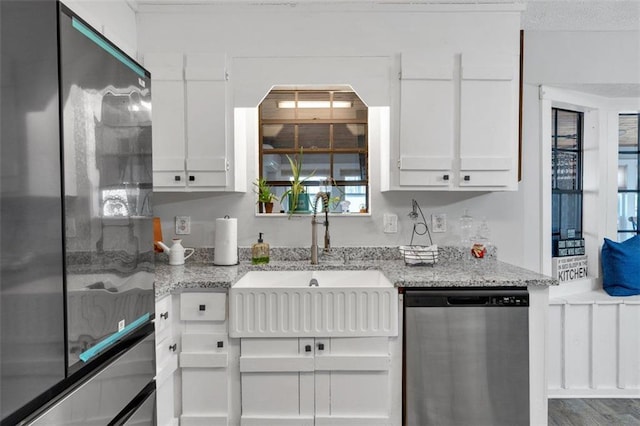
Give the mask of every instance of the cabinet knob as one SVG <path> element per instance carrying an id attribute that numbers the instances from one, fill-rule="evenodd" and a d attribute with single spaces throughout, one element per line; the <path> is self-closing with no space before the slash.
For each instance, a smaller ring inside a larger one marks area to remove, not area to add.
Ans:
<path id="1" fill-rule="evenodd" d="M 169 316 L 168 312 L 163 312 L 165 313 L 161 313 L 160 316 L 161 318 L 166 320 L 166 318 L 167 320 Z"/>
<path id="2" fill-rule="evenodd" d="M 448 181 L 449 180 L 449 176 L 450 175 L 447 174 L 443 175 L 443 179 L 444 181 Z"/>
<path id="3" fill-rule="evenodd" d="M 195 181 L 195 176 L 191 175 L 189 177 L 189 181 Z"/>
<path id="4" fill-rule="evenodd" d="M 320 351 L 324 350 L 324 345 L 323 343 L 319 343 L 318 346 L 318 350 L 322 350 Z"/>
<path id="5" fill-rule="evenodd" d="M 224 345 L 223 341 L 217 341 L 217 348 L 223 348 L 224 346 Z"/>
<path id="6" fill-rule="evenodd" d="M 174 353 L 177 349 L 177 345 L 175 342 L 174 344 L 169 346 L 169 350 L 173 351 Z"/>
<path id="7" fill-rule="evenodd" d="M 202 304 L 200 304 L 199 307 L 199 311 L 205 311 L 206 309 L 206 305 Z"/>
<path id="8" fill-rule="evenodd" d="M 311 352 L 312 348 L 311 349 L 311 345 L 306 345 L 305 348 L 305 352 Z"/>
<path id="9" fill-rule="evenodd" d="M 181 181 L 181 176 L 177 175 L 175 176 L 174 177 L 174 181 Z"/>
<path id="10" fill-rule="evenodd" d="M 470 181 L 470 175 L 465 175 L 463 179 L 465 180 L 463 181 Z"/>

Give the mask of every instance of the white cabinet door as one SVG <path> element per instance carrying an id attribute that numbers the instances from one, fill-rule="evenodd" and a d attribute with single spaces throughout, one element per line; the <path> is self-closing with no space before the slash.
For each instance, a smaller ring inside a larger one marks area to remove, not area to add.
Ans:
<path id="1" fill-rule="evenodd" d="M 154 191 L 236 191 L 240 186 L 233 178 L 233 171 L 230 166 L 236 163 L 229 158 L 234 152 L 230 130 L 233 114 L 227 96 L 226 55 L 167 53 L 150 53 L 145 55 L 145 65 L 152 73 L 153 127 L 153 161 Z"/>
<path id="2" fill-rule="evenodd" d="M 389 174 L 390 184 L 384 187 L 394 190 L 517 190 L 518 140 L 518 72 L 517 58 L 508 55 L 435 53 L 408 51 L 401 54 L 399 141 L 392 151 L 397 147 L 397 173 Z"/>
<path id="3" fill-rule="evenodd" d="M 242 411 L 241 422 L 242 426 L 287 425 L 314 425 L 314 367 L 313 338 L 249 338 L 241 340 L 241 354 L 240 363 L 242 398 Z"/>
<path id="4" fill-rule="evenodd" d="M 227 87 L 224 55 L 200 54 L 196 55 L 187 55 L 185 73 L 186 82 L 187 138 L 187 155 L 186 159 L 187 183 L 189 188 L 197 190 L 205 188 L 224 190 L 229 182 L 228 175 L 229 169 L 227 123 Z"/>
<path id="5" fill-rule="evenodd" d="M 460 116 L 460 175 L 459 186 L 464 187 L 510 187 L 514 190 L 517 182 L 518 111 L 518 92 L 517 69 L 514 65 L 515 58 L 507 56 L 476 56 L 465 54 L 462 58 Z"/>
<path id="6" fill-rule="evenodd" d="M 178 425 L 178 414 L 180 410 L 175 398 L 176 373 L 178 369 L 178 332 L 177 319 L 174 315 L 176 302 L 174 296 L 168 295 L 156 302 L 155 330 L 156 334 L 156 374 L 157 422 L 159 426 Z"/>
<path id="7" fill-rule="evenodd" d="M 242 410 L 241 425 L 247 425 L 388 425 L 393 424 L 391 417 L 391 382 L 390 378 L 391 358 L 388 337 L 357 337 L 349 338 L 241 338 L 241 357 L 240 362 L 242 397 Z"/>
<path id="8" fill-rule="evenodd" d="M 399 185 L 405 187 L 437 187 L 444 190 L 452 185 L 453 178 L 454 142 L 454 96 L 453 73 L 453 56 L 440 56 L 412 53 L 402 53 L 402 68 L 400 114 L 400 144 L 398 165 L 399 171 Z"/>
<path id="9" fill-rule="evenodd" d="M 183 327 L 179 360 L 179 364 L 181 372 L 182 408 L 180 419 L 180 426 L 216 426 L 229 424 L 231 393 L 229 375 L 229 342 L 227 328 L 226 301 L 226 292 L 184 292 L 180 294 L 179 312 Z"/>
<path id="10" fill-rule="evenodd" d="M 344 338 L 316 339 L 315 364 L 315 425 L 330 425 L 334 424 L 349 425 L 391 425 L 391 381 L 390 377 L 391 361 L 389 337 L 356 337 L 354 338 Z"/>
<path id="11" fill-rule="evenodd" d="M 150 70 L 152 77 L 152 112 L 153 168 L 154 190 L 171 190 L 184 189 L 186 185 L 185 162 L 185 91 L 183 75 L 183 54 L 149 53 L 144 56 L 145 67 Z"/>

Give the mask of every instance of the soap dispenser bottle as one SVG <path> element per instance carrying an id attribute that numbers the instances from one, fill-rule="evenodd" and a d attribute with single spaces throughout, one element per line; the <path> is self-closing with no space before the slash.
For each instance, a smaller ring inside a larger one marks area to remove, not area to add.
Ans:
<path id="1" fill-rule="evenodd" d="M 258 241 L 252 245 L 252 264 L 264 264 L 269 263 L 269 244 L 263 242 L 263 238 L 262 237 L 263 233 L 259 233 Z"/>

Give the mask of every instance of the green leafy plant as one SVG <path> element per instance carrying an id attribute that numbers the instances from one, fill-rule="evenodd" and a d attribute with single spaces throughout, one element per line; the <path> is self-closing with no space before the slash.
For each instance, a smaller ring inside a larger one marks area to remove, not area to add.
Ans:
<path id="1" fill-rule="evenodd" d="M 288 188 L 281 197 L 280 202 L 282 203 L 285 197 L 289 197 L 289 217 L 293 214 L 297 206 L 300 195 L 305 193 L 305 187 L 304 183 L 315 173 L 315 171 L 303 179 L 300 176 L 303 165 L 303 150 L 301 147 L 299 154 L 296 154 L 295 159 L 293 159 L 288 155 L 286 155 L 290 165 L 292 173 L 292 179 L 289 190 Z"/>
<path id="2" fill-rule="evenodd" d="M 276 195 L 272 192 L 271 187 L 263 177 L 258 177 L 254 183 L 253 183 L 256 188 L 254 192 L 257 194 L 258 198 L 257 202 L 268 203 L 272 202 L 277 199 Z"/>

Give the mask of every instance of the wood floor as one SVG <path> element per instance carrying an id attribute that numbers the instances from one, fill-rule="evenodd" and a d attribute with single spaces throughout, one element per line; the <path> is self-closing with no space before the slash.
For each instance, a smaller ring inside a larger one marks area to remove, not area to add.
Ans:
<path id="1" fill-rule="evenodd" d="M 640 399 L 549 399 L 549 426 L 640 426 Z"/>

